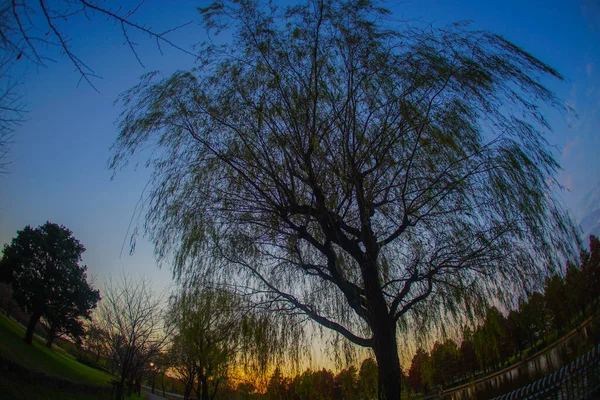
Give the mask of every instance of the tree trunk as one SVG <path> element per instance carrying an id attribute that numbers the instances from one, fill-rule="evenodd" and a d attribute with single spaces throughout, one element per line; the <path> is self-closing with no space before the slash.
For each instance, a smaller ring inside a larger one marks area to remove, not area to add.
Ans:
<path id="1" fill-rule="evenodd" d="M 115 399 L 118 400 L 122 400 L 124 397 L 125 376 L 124 374 L 123 374 L 117 386 L 116 394 Z"/>
<path id="2" fill-rule="evenodd" d="M 45 344 L 47 348 L 51 349 L 52 348 L 53 340 L 55 336 L 55 332 L 54 329 L 51 328 L 46 330 L 47 337 L 46 342 Z"/>
<path id="3" fill-rule="evenodd" d="M 25 337 L 25 341 L 26 343 L 31 345 L 32 343 L 33 338 L 34 330 L 41 316 L 39 313 L 33 313 L 30 318 L 27 328 Z"/>
<path id="4" fill-rule="evenodd" d="M 211 400 L 212 400 L 216 399 L 216 395 L 220 381 L 221 380 L 217 380 L 215 383 L 213 393 L 211 397 Z"/>
<path id="5" fill-rule="evenodd" d="M 393 315 L 390 315 L 377 274 L 377 264 L 378 252 L 376 242 L 367 243 L 367 262 L 361 268 L 367 297 L 369 313 L 369 323 L 373 336 L 373 348 L 378 366 L 378 399 L 383 400 L 400 400 L 401 373 L 396 336 L 396 322 Z"/>
<path id="6" fill-rule="evenodd" d="M 202 400 L 209 400 L 209 396 L 208 389 L 207 380 L 206 376 L 203 376 L 202 379 Z"/>
<path id="7" fill-rule="evenodd" d="M 396 337 L 396 324 L 392 321 L 385 321 L 379 321 L 379 329 L 373 329 L 374 344 L 373 348 L 378 366 L 378 398 L 381 400 L 396 400 L 400 399 L 401 386 L 401 371 L 398 353 Z"/>
<path id="8" fill-rule="evenodd" d="M 198 377 L 198 379 L 196 391 L 196 396 L 198 400 L 199 400 L 203 397 L 201 397 L 202 389 L 201 390 L 202 385 L 201 380 L 199 375 Z M 199 370 L 198 373 L 199 374 Z"/>
<path id="9" fill-rule="evenodd" d="M 50 334 L 47 336 L 46 343 L 46 347 L 50 349 L 52 348 L 53 341 L 54 337 L 54 334 Z"/>

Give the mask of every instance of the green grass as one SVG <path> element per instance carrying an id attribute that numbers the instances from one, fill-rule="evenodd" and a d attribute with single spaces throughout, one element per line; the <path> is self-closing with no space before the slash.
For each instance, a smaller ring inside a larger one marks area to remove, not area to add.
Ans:
<path id="1" fill-rule="evenodd" d="M 27 345 L 24 341 L 25 330 L 20 324 L 0 313 L 0 357 L 14 362 L 32 371 L 40 372 L 50 376 L 58 377 L 72 382 L 91 385 L 108 386 L 113 378 L 104 372 L 91 368 L 77 361 L 63 350 L 56 346 L 51 349 L 46 348 L 41 339 L 35 337 L 32 345 Z M 31 398 L 28 394 L 20 398 Z"/>

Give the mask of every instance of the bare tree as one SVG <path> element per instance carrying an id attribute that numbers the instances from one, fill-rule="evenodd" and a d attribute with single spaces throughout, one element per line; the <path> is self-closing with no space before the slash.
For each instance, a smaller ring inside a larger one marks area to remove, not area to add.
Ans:
<path id="1" fill-rule="evenodd" d="M 501 36 L 456 24 L 442 29 L 384 25 L 387 12 L 370 1 L 309 0 L 283 10 L 251 0 L 221 1 L 203 9 L 208 29 L 230 29 L 234 39 L 228 48 L 203 47 L 201 67 L 158 81 L 151 74 L 121 98 L 125 108 L 111 166 L 119 169 L 136 151 L 157 145 L 150 163 L 154 168 L 146 225 L 159 257 L 174 254 L 176 272 L 229 280 L 277 311 L 302 314 L 357 345 L 373 349 L 379 368 L 379 394 L 382 399 L 399 399 L 401 374 L 397 343 L 398 329 L 425 332 L 440 324 L 478 315 L 490 299 L 506 299 L 536 284 L 561 256 L 572 254 L 576 241 L 572 223 L 551 192 L 558 165 L 543 137 L 549 129 L 541 105 L 562 107 L 553 93 L 541 84 L 543 78 L 563 79 L 557 71 Z M 209 257 L 219 260 L 219 267 L 198 262 Z"/>
<path id="2" fill-rule="evenodd" d="M 123 276 L 119 282 L 111 282 L 106 285 L 96 318 L 98 328 L 102 331 L 105 338 L 106 351 L 115 364 L 119 380 L 116 390 L 116 399 L 120 400 L 124 398 L 126 384 L 130 395 L 135 382 L 139 386 L 143 374 L 148 367 L 151 359 L 160 354 L 164 347 L 168 336 L 162 312 L 162 298 L 154 294 L 149 285 L 149 281 L 143 279 L 135 280 L 128 276 Z"/>
<path id="3" fill-rule="evenodd" d="M 59 51 L 75 68 L 80 77 L 79 82 L 84 81 L 97 91 L 92 80 L 99 77 L 93 69 L 73 51 L 68 32 L 69 23 L 78 18 L 86 18 L 91 24 L 95 19 L 113 23 L 121 31 L 125 41 L 140 65 L 144 65 L 136 50 L 136 43 L 133 38 L 135 33 L 144 35 L 156 41 L 157 49 L 162 55 L 162 46 L 168 46 L 188 54 L 192 54 L 169 39 L 169 34 L 191 22 L 162 31 L 158 31 L 140 22 L 135 20 L 135 13 L 145 4 L 143 0 L 131 8 L 119 7 L 115 9 L 106 7 L 103 0 L 8 0 L 0 3 L 0 174 L 7 172 L 8 156 L 15 128 L 24 121 L 24 107 L 18 87 L 24 78 L 12 73 L 15 63 L 29 62 L 42 67 L 56 61 L 53 57 L 54 52 Z"/>
<path id="4" fill-rule="evenodd" d="M 20 79 L 12 77 L 10 73 L 10 63 L 7 58 L 0 55 L 0 83 L 0 174 L 6 174 L 9 162 L 8 157 L 10 146 L 12 142 L 15 128 L 24 122 L 24 106 L 18 93 L 18 86 L 22 83 Z M 0 24 L 3 22 L 0 16 Z"/>
<path id="5" fill-rule="evenodd" d="M 85 17 L 90 23 L 95 19 L 101 19 L 111 22 L 120 29 L 127 45 L 142 66 L 143 64 L 136 50 L 136 43 L 132 38 L 132 32 L 142 33 L 155 40 L 158 50 L 162 53 L 162 45 L 169 46 L 188 54 L 192 54 L 170 40 L 167 35 L 191 22 L 163 31 L 157 31 L 150 27 L 135 20 L 135 13 L 145 4 L 143 0 L 131 8 L 110 8 L 105 6 L 102 0 L 60 0 L 56 1 L 42 0 L 38 1 L 30 0 L 10 0 L 4 2 L 0 8 L 0 50 L 11 60 L 18 60 L 25 59 L 38 65 L 44 66 L 53 61 L 51 54 L 53 49 L 57 49 L 74 65 L 82 80 L 95 88 L 91 80 L 98 76 L 93 69 L 74 53 L 70 44 L 70 38 L 65 27 L 69 22 L 79 17 Z"/>

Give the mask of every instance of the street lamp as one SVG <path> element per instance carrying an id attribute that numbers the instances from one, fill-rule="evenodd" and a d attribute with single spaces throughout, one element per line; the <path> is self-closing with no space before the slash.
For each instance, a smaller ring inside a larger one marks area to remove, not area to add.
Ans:
<path id="1" fill-rule="evenodd" d="M 156 371 L 154 368 L 154 365 L 156 365 L 152 362 L 150 362 L 150 366 L 152 374 L 152 394 L 154 394 L 155 387 L 155 383 Z"/>

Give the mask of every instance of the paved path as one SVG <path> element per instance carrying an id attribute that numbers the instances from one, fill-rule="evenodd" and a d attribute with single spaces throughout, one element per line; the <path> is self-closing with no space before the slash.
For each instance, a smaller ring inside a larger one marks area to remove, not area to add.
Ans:
<path id="1" fill-rule="evenodd" d="M 177 394 L 166 392 L 165 393 L 165 397 L 159 396 L 162 394 L 162 390 L 157 388 L 155 388 L 155 392 L 156 393 L 152 394 L 151 389 L 151 387 L 143 385 L 142 386 L 142 391 L 147 395 L 147 399 L 150 400 L 162 400 L 177 399 L 175 400 L 183 399 L 183 396 Z"/>
<path id="2" fill-rule="evenodd" d="M 156 394 L 156 390 L 154 395 L 153 393 L 152 395 L 151 390 L 142 389 L 146 397 L 144 397 L 148 400 L 165 400 L 165 398 L 160 396 Z"/>

